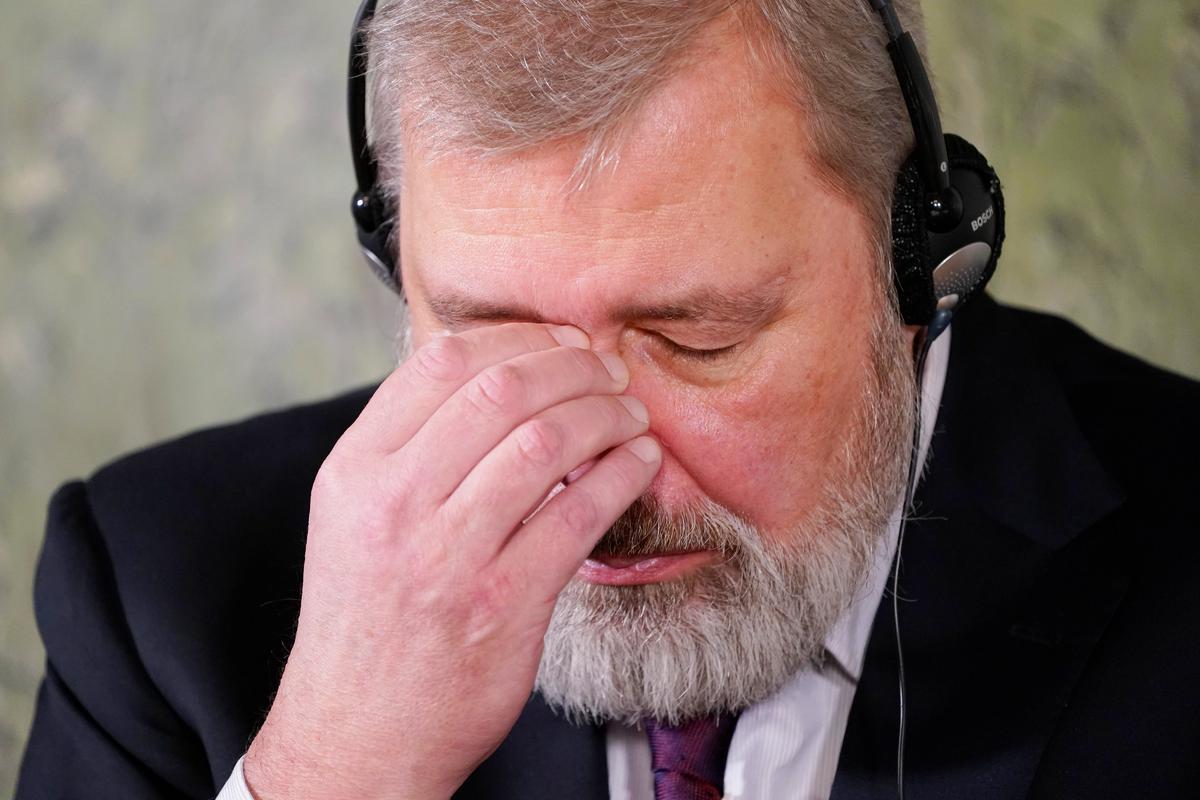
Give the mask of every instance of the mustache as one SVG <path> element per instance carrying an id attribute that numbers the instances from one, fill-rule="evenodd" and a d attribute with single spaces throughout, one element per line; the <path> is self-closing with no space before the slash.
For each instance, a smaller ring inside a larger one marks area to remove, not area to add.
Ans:
<path id="1" fill-rule="evenodd" d="M 743 550 L 746 544 L 744 538 L 749 527 L 733 512 L 711 501 L 670 514 L 652 495 L 642 495 L 614 522 L 592 551 L 592 557 L 627 557 L 699 550 L 711 550 L 731 557 Z"/>

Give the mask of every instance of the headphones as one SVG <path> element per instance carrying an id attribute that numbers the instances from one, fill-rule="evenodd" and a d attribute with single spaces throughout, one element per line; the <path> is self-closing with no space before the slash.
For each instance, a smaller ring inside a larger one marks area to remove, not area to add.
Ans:
<path id="1" fill-rule="evenodd" d="M 893 278 L 904 323 L 928 327 L 929 342 L 944 329 L 954 311 L 981 292 L 994 271 L 1004 238 L 1004 204 L 998 177 L 981 153 L 967 141 L 952 134 L 944 135 L 931 84 L 912 37 L 903 29 L 890 0 L 867 0 L 881 19 L 888 38 L 888 48 L 913 128 L 915 149 L 897 172 L 891 216 Z M 397 293 L 402 293 L 400 273 L 392 239 L 398 211 L 377 183 L 378 167 L 366 134 L 366 78 L 368 63 L 364 25 L 374 14 L 377 0 L 364 0 L 356 13 L 350 49 L 347 92 L 350 141 L 357 186 L 351 203 L 359 242 L 368 264 L 380 280 Z"/>

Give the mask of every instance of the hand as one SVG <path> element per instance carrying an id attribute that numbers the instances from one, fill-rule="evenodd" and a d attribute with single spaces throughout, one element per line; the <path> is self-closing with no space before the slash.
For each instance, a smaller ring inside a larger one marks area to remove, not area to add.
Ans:
<path id="1" fill-rule="evenodd" d="M 420 349 L 386 380 L 322 465 L 313 486 L 298 634 L 268 717 L 243 763 L 248 784 L 259 800 L 448 797 L 505 738 L 531 693 L 549 620 L 558 595 L 613 521 L 645 490 L 662 462 L 658 443 L 642 434 L 649 428 L 645 407 L 634 398 L 618 395 L 628 384 L 628 371 L 617 355 L 592 352 L 586 336 L 576 328 L 516 323 L 482 328 L 434 340 Z M 565 474 L 602 454 L 607 453 L 524 523 Z"/>

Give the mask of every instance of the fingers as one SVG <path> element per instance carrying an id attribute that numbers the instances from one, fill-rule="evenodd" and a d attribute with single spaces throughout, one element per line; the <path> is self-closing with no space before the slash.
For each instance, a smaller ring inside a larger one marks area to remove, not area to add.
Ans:
<path id="1" fill-rule="evenodd" d="M 478 328 L 454 335 L 437 338 L 421 347 L 383 382 L 343 440 L 367 452 L 391 452 L 403 446 L 442 404 L 465 384 L 487 368 L 521 355 L 562 347 L 587 348 L 590 344 L 586 334 L 574 327 L 526 323 L 510 323 Z"/>
<path id="2" fill-rule="evenodd" d="M 583 475 L 555 496 L 512 536 L 497 558 L 497 567 L 517 576 L 516 581 L 537 595 L 547 598 L 557 597 L 603 535 L 622 513 L 647 489 L 661 465 L 662 455 L 660 445 L 649 436 L 642 436 L 613 449 Z"/>
<path id="3" fill-rule="evenodd" d="M 559 347 L 516 357 L 485 369 L 465 384 L 438 409 L 397 455 L 408 463 L 423 464 L 436 457 L 437 473 L 423 473 L 418 498 L 438 502 L 445 500 L 476 466 L 513 431 L 540 413 L 557 405 L 589 395 L 613 395 L 623 390 L 628 382 L 628 370 L 617 355 L 567 347 Z M 562 411 L 545 419 L 545 424 L 562 422 L 571 436 L 575 435 L 575 419 L 561 419 Z M 604 418 L 592 420 L 581 418 L 578 423 L 586 427 Z M 503 474 L 500 481 L 505 482 L 513 475 Z"/>
<path id="4" fill-rule="evenodd" d="M 564 402 L 541 413 L 517 427 L 478 462 L 446 501 L 445 509 L 451 518 L 466 521 L 465 535 L 478 539 L 487 537 L 491 543 L 479 541 L 478 546 L 496 551 L 507 537 L 537 506 L 557 482 L 582 463 L 645 432 L 648 427 L 648 411 L 638 399 L 627 396 L 598 396 L 592 395 Z"/>

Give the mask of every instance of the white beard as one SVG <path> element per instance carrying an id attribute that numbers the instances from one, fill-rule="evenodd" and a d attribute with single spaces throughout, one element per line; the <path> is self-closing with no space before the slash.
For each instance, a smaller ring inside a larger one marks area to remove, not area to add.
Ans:
<path id="1" fill-rule="evenodd" d="M 726 711 L 739 711 L 770 696 L 799 671 L 820 663 L 829 631 L 859 591 L 905 485 L 916 402 L 911 354 L 896 327 L 885 333 L 881 324 L 872 334 L 872 367 L 857 411 L 856 434 L 848 441 L 823 489 L 817 506 L 791 530 L 765 537 L 754 526 L 711 499 L 681 515 L 667 516 L 651 497 L 639 498 L 597 545 L 597 553 L 634 554 L 714 549 L 726 559 L 673 582 L 630 586 L 594 585 L 575 577 L 560 595 L 547 634 L 535 686 L 547 702 L 575 721 L 616 720 L 630 724 L 649 717 L 671 724 Z"/>

